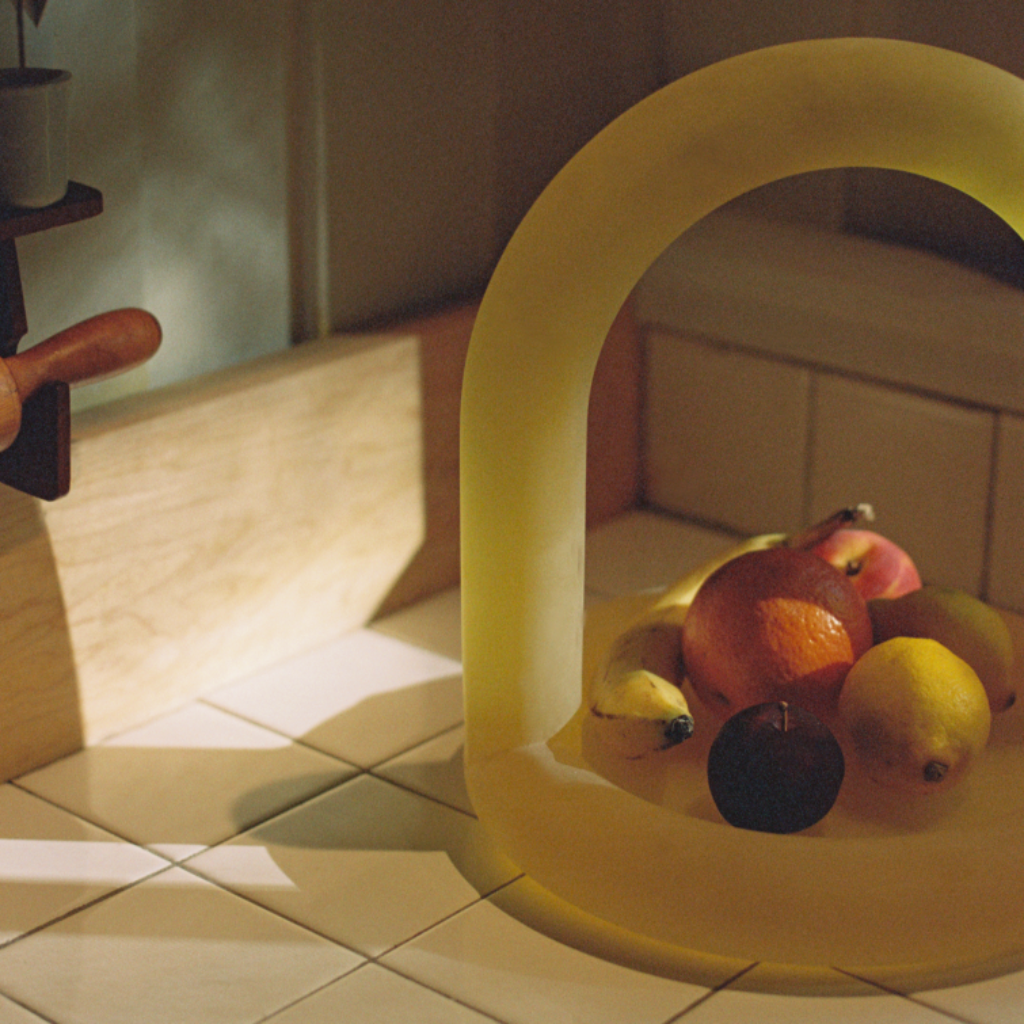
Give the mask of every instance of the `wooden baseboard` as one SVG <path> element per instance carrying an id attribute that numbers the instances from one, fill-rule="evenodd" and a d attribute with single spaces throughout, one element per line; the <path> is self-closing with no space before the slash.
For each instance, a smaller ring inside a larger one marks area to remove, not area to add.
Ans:
<path id="1" fill-rule="evenodd" d="M 451 585 L 458 580 L 458 411 L 461 373 L 476 308 L 465 307 L 368 337 L 320 341 L 208 377 L 84 411 L 73 422 L 71 494 L 49 505 L 0 486 L 0 779 L 8 779 L 207 692 L 357 628 L 376 615 Z M 627 309 L 610 335 L 593 390 L 590 518 L 597 523 L 636 502 L 640 342 Z"/>

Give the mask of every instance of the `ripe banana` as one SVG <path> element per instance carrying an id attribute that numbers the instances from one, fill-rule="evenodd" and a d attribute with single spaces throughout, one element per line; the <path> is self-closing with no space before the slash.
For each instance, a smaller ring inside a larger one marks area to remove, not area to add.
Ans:
<path id="1" fill-rule="evenodd" d="M 674 628 L 642 623 L 617 637 L 593 679 L 589 706 L 592 728 L 605 746 L 627 759 L 634 759 L 675 745 L 692 735 L 694 723 L 686 700 L 680 688 L 668 679 L 676 675 L 673 667 L 679 662 L 680 654 L 678 631 Z"/>
<path id="2" fill-rule="evenodd" d="M 674 746 L 693 735 L 694 722 L 686 698 L 674 680 L 683 678 L 679 631 L 699 586 L 720 566 L 746 552 L 784 545 L 798 549 L 809 549 L 840 528 L 874 516 L 871 506 L 862 504 L 838 512 L 819 523 L 793 536 L 780 533 L 766 534 L 748 538 L 684 576 L 664 592 L 660 597 L 614 640 L 590 682 L 586 696 L 592 730 L 610 750 L 627 759 L 637 759 Z"/>

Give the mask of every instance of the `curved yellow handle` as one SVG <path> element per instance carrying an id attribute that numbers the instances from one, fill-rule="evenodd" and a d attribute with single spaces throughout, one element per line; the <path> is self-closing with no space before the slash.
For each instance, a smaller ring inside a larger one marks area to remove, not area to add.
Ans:
<path id="1" fill-rule="evenodd" d="M 586 411 L 594 368 L 608 328 L 631 290 L 658 255 L 689 226 L 730 199 L 763 184 L 798 173 L 836 167 L 873 166 L 904 170 L 937 179 L 976 197 L 1024 234 L 1024 81 L 972 58 L 917 44 L 871 38 L 799 42 L 749 53 L 699 71 L 651 95 L 600 133 L 557 176 L 524 219 L 498 265 L 479 311 L 465 371 L 462 405 L 462 505 L 463 641 L 468 762 L 549 738 L 571 717 L 579 701 L 581 678 Z"/>

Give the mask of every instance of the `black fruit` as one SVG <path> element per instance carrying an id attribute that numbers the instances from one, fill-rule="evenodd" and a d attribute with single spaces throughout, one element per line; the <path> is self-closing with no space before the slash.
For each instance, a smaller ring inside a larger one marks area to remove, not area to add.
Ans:
<path id="1" fill-rule="evenodd" d="M 714 802 L 727 822 L 741 828 L 774 833 L 791 833 L 810 827 L 826 815 L 837 798 L 846 768 L 841 748 L 828 727 L 809 711 L 785 702 L 769 702 L 749 707 L 732 716 L 723 726 L 710 748 L 708 760 L 708 782 Z"/>

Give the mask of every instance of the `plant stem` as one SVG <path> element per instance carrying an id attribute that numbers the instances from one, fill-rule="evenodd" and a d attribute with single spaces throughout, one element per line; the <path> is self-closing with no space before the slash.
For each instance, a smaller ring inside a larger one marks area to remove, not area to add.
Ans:
<path id="1" fill-rule="evenodd" d="M 24 20 L 24 0 L 17 0 L 17 33 L 19 65 L 23 69 L 26 65 L 25 43 Z"/>

